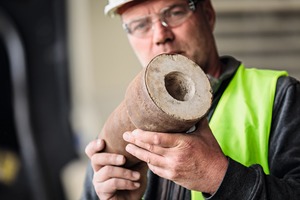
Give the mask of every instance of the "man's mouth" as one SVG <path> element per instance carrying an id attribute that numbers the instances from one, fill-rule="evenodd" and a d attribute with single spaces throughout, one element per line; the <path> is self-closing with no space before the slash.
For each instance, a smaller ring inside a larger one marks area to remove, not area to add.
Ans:
<path id="1" fill-rule="evenodd" d="M 166 53 L 170 54 L 183 54 L 183 52 L 179 51 L 171 51 Z"/>

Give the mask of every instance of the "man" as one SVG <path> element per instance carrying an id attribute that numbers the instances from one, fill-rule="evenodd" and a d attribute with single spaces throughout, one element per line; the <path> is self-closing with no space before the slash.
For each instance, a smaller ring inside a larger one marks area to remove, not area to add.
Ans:
<path id="1" fill-rule="evenodd" d="M 300 199 L 300 85 L 298 81 L 281 72 L 267 70 L 245 69 L 240 62 L 231 57 L 219 57 L 213 35 L 215 20 L 215 13 L 210 0 L 126 0 L 122 1 L 111 0 L 105 10 L 107 14 L 115 13 L 120 15 L 130 43 L 143 66 L 147 65 L 154 56 L 163 53 L 181 54 L 196 62 L 203 69 L 210 79 L 213 88 L 214 96 L 212 105 L 206 119 L 201 120 L 192 133 L 180 133 L 174 134 L 150 132 L 139 130 L 124 133 L 123 138 L 129 143 L 125 150 L 145 163 L 135 169 L 126 169 L 121 166 L 126 162 L 124 156 L 102 152 L 106 143 L 102 140 L 92 141 L 86 148 L 86 153 L 91 160 L 91 168 L 88 169 L 83 197 L 83 199 L 128 199 L 133 200 L 142 198 L 151 200 L 164 199 L 178 200 L 185 199 L 289 199 Z M 146 171 L 148 168 L 147 184 L 145 184 Z"/>

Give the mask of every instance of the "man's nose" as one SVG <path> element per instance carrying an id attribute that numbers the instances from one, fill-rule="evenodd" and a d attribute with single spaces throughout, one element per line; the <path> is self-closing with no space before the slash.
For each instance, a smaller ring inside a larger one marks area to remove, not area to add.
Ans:
<path id="1" fill-rule="evenodd" d="M 174 35 L 172 31 L 171 27 L 168 26 L 164 21 L 158 20 L 153 24 L 152 28 L 153 34 L 153 43 L 155 43 L 157 45 L 166 44 L 164 43 L 169 42 L 173 40 L 174 39 Z"/>

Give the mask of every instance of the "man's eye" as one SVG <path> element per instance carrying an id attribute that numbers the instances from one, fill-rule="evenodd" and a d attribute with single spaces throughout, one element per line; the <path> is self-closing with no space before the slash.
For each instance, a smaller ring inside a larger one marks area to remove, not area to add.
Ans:
<path id="1" fill-rule="evenodd" d="M 149 27 L 149 23 L 148 20 L 144 20 L 142 21 L 134 22 L 131 27 L 132 27 L 132 31 L 134 32 L 135 31 L 144 32 L 142 31 L 147 31 L 148 27 Z"/>
<path id="2" fill-rule="evenodd" d="M 175 7 L 170 10 L 169 11 L 167 15 L 170 17 L 179 17 L 186 14 L 186 10 L 182 7 L 180 6 L 176 6 L 178 7 Z"/>
<path id="3" fill-rule="evenodd" d="M 178 10 L 174 10 L 171 12 L 170 13 L 171 16 L 181 16 L 185 14 L 184 10 L 180 9 L 176 9 Z"/>

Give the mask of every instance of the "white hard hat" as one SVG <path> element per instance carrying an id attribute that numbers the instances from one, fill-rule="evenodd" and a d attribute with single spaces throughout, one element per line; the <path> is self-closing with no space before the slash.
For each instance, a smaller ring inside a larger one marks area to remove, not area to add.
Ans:
<path id="1" fill-rule="evenodd" d="M 104 11 L 105 15 L 112 16 L 115 14 L 116 14 L 117 9 L 123 5 L 129 2 L 133 1 L 135 0 L 109 0 L 108 3 L 108 5 L 106 5 Z"/>

